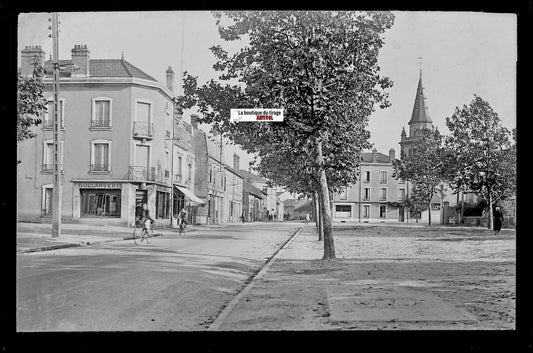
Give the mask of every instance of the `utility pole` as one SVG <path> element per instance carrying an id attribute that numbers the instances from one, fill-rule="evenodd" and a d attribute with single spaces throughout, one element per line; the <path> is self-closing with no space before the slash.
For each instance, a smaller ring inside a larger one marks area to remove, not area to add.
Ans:
<path id="1" fill-rule="evenodd" d="M 59 23 L 58 18 L 58 13 L 51 13 L 51 29 L 52 31 L 51 35 L 53 43 L 53 104 L 54 108 L 53 115 L 53 156 L 54 160 L 53 173 L 53 214 L 52 237 L 59 237 L 61 233 L 62 193 L 62 166 L 60 165 L 62 153 L 60 139 L 61 141 L 61 130 L 59 112 L 60 107 L 59 102 L 59 57 L 58 28 Z"/>

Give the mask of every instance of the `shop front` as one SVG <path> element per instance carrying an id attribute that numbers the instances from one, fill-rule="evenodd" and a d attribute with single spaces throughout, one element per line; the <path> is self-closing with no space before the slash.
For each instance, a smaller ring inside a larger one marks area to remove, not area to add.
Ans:
<path id="1" fill-rule="evenodd" d="M 170 204 L 171 188 L 154 184 L 134 183 L 127 181 L 107 181 L 101 180 L 97 181 L 77 180 L 73 180 L 72 199 L 72 209 L 73 219 L 79 222 L 84 223 L 110 225 L 119 224 L 123 225 L 134 226 L 136 218 L 142 210 L 142 205 L 146 203 L 153 218 L 169 218 L 170 214 Z"/>
<path id="2" fill-rule="evenodd" d="M 205 204 L 205 202 L 197 196 L 190 190 L 187 188 L 182 186 L 174 185 L 173 206 L 173 218 L 177 219 L 180 211 L 184 208 L 187 213 L 187 222 L 190 224 L 194 224 L 199 223 L 199 220 L 197 219 L 198 207 Z"/>
<path id="3" fill-rule="evenodd" d="M 79 190 L 79 217 L 84 218 L 121 218 L 122 212 L 122 183 L 101 182 L 95 183 L 84 182 L 75 184 L 75 189 Z"/>

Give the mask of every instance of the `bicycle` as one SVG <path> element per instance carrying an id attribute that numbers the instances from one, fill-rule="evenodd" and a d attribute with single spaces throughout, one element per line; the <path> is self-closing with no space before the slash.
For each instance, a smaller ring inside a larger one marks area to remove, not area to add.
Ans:
<path id="1" fill-rule="evenodd" d="M 135 244 L 138 245 L 146 239 L 146 243 L 149 244 L 153 236 L 153 230 L 151 225 L 150 228 L 151 229 L 147 229 L 145 225 L 138 220 L 137 219 L 133 233 L 133 239 Z"/>
<path id="2" fill-rule="evenodd" d="M 179 226 L 178 232 L 179 230 L 179 235 L 186 233 L 187 225 L 185 222 L 181 222 Z"/>

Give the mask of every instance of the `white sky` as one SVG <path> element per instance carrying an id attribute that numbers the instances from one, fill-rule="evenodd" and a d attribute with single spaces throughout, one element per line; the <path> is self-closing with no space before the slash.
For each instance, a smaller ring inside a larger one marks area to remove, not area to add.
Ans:
<path id="1" fill-rule="evenodd" d="M 396 18 L 393 27 L 385 33 L 385 43 L 381 50 L 379 60 L 382 74 L 392 79 L 394 86 L 389 90 L 392 106 L 384 110 L 377 110 L 370 118 L 369 129 L 371 133 L 371 139 L 378 151 L 388 155 L 389 148 L 394 148 L 399 156 L 399 142 L 402 125 L 407 131 L 415 96 L 419 72 L 419 57 L 422 57 L 422 72 L 427 106 L 432 120 L 442 133 L 448 133 L 444 119 L 454 113 L 455 107 L 470 103 L 475 93 L 488 101 L 503 121 L 503 125 L 510 129 L 516 127 L 516 66 L 517 54 L 516 15 L 460 12 L 395 12 Z M 239 44 L 221 40 L 213 16 L 207 11 L 158 12 L 106 12 L 60 13 L 60 59 L 69 59 L 74 44 L 86 44 L 91 52 L 90 57 L 95 59 L 120 58 L 123 52 L 129 62 L 164 83 L 166 69 L 171 65 L 176 73 L 175 91 L 179 93 L 179 78 L 181 69 L 199 77 L 199 83 L 218 78 L 212 67 L 215 60 L 208 47 L 218 44 L 235 49 Z M 48 59 L 53 45 L 48 35 L 48 13 L 26 13 L 19 16 L 18 42 L 19 46 L 18 59 L 20 63 L 20 50 L 27 45 L 41 45 Z M 252 158 L 232 145 L 225 152 L 226 162 L 231 165 L 234 150 L 241 156 L 240 168 L 245 169 Z"/>

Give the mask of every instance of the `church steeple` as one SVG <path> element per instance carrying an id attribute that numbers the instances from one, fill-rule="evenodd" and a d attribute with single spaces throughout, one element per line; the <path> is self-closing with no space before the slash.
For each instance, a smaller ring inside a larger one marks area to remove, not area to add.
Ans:
<path id="1" fill-rule="evenodd" d="M 429 115 L 425 102 L 424 90 L 422 82 L 422 72 L 420 68 L 420 73 L 418 85 L 411 117 L 410 122 L 409 120 L 409 125 L 416 124 L 432 124 L 432 121 Z"/>
<path id="2" fill-rule="evenodd" d="M 421 61 L 420 63 L 420 68 L 418 85 L 410 121 L 409 122 L 409 136 L 406 136 L 405 129 L 402 129 L 400 145 L 401 147 L 401 155 L 404 156 L 410 155 L 412 149 L 412 145 L 417 141 L 417 131 L 424 128 L 433 129 L 433 124 L 428 112 L 425 102 L 424 90 L 422 80 L 422 74 Z"/>

